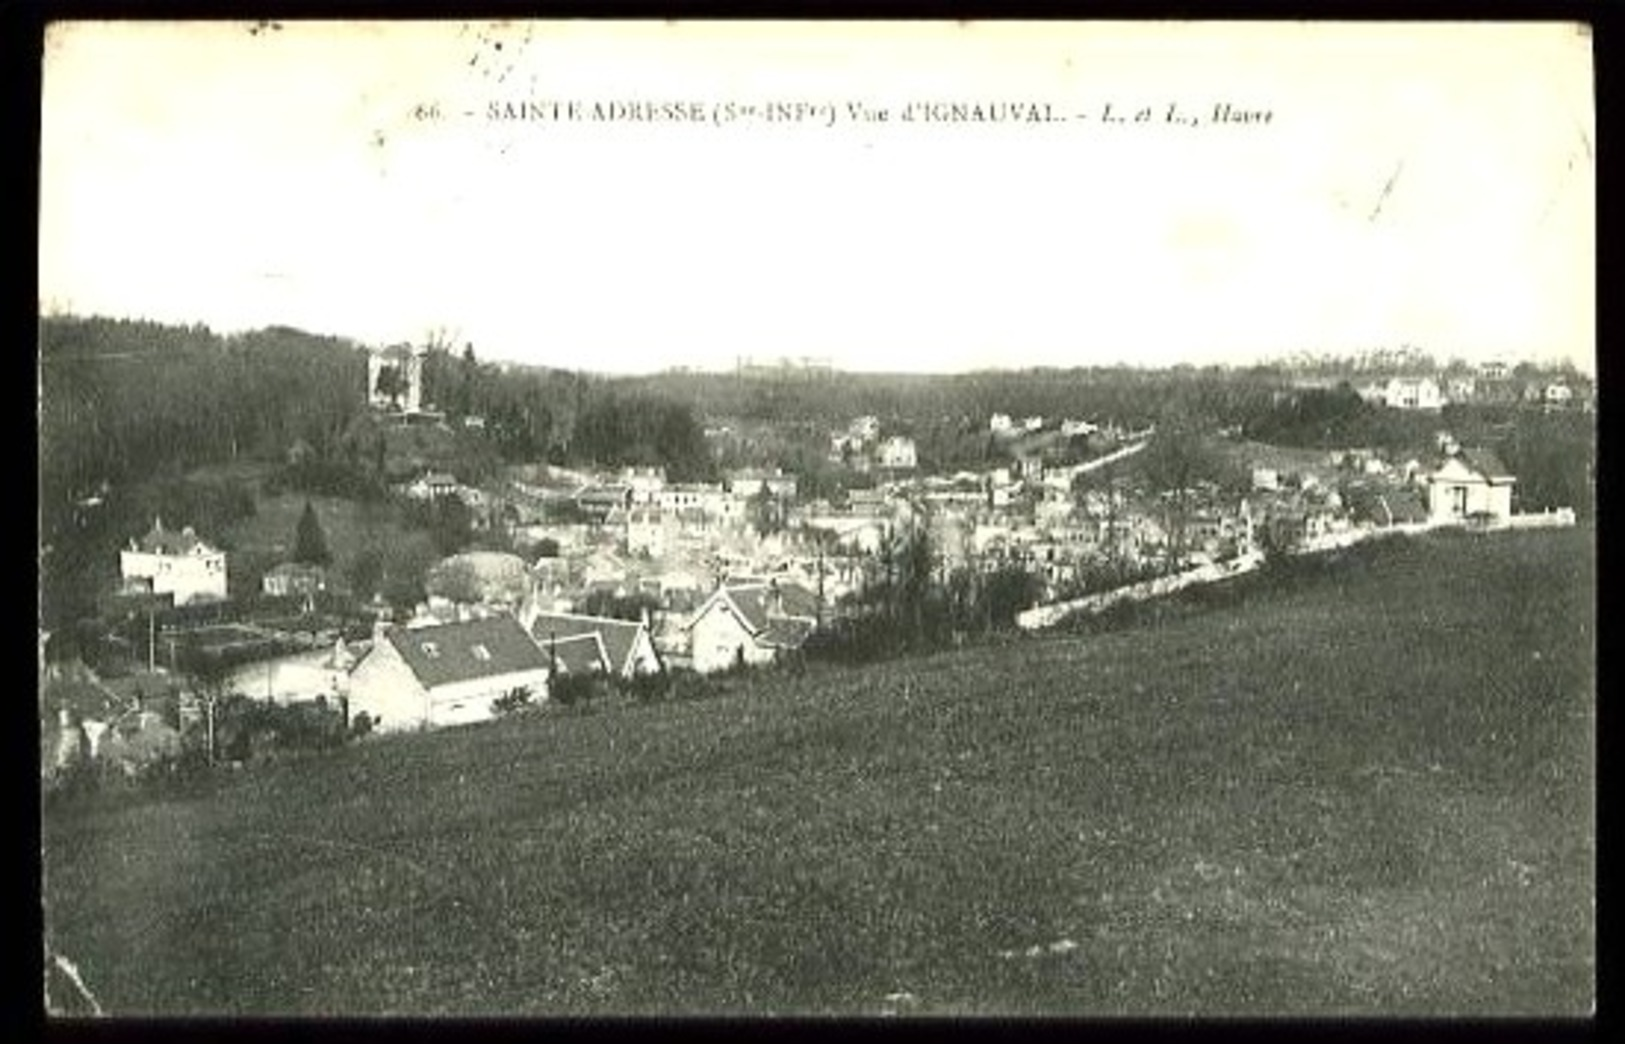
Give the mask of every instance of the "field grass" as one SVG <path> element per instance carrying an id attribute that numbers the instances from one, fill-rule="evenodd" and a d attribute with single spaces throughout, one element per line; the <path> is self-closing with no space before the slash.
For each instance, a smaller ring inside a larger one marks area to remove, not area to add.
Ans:
<path id="1" fill-rule="evenodd" d="M 1431 1016 L 1584 1015 L 1594 1003 L 1594 532 L 1426 537 L 1344 560 L 1327 574 L 1152 627 L 1025 641 L 864 668 L 757 678 L 707 700 L 516 720 L 365 743 L 336 755 L 245 772 L 202 796 L 46 812 L 44 835 L 48 935 L 112 1013 L 123 1015 L 620 1015 Z"/>

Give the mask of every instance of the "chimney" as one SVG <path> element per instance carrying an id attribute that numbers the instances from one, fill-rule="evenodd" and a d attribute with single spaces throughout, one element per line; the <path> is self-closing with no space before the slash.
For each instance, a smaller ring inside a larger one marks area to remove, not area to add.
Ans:
<path id="1" fill-rule="evenodd" d="M 769 583 L 770 600 L 769 613 L 776 616 L 783 616 L 783 595 L 778 581 L 775 577 Z"/>
<path id="2" fill-rule="evenodd" d="M 373 625 L 372 638 L 374 644 L 381 643 L 385 638 L 385 636 L 391 624 L 387 619 L 380 618 L 376 620 Z"/>

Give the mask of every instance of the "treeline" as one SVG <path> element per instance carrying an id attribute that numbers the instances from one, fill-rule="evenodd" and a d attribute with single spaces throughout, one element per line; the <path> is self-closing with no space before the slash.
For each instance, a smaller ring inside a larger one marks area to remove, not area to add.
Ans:
<path id="1" fill-rule="evenodd" d="M 1121 366 L 1113 367 L 976 372 L 956 375 L 868 374 L 790 375 L 666 373 L 619 380 L 625 388 L 668 396 L 691 405 L 701 417 L 815 421 L 835 427 L 859 415 L 875 415 L 909 436 L 922 437 L 921 428 L 946 425 L 956 435 L 985 439 L 990 415 L 1001 413 L 1057 419 L 1069 417 L 1138 426 L 1155 417 L 1168 398 L 1177 395 L 1212 417 L 1227 417 L 1268 405 L 1274 391 L 1286 388 L 1285 376 L 1273 369 L 1177 368 L 1154 371 Z"/>
<path id="2" fill-rule="evenodd" d="M 226 337 L 201 326 L 184 327 L 137 320 L 43 317 L 40 330 L 40 469 L 49 527 L 68 506 L 100 486 L 243 459 L 293 465 L 292 481 L 329 494 L 356 482 L 357 472 L 383 473 L 384 449 L 367 415 L 367 350 L 349 341 L 280 327 Z M 444 345 L 432 345 L 425 364 L 425 399 L 457 421 L 476 415 L 479 438 L 494 460 L 663 464 L 678 477 L 700 477 L 710 473 L 703 431 L 689 406 L 672 398 L 622 389 L 607 380 L 545 369 L 502 369 L 477 361 L 472 345 L 456 355 Z"/>
<path id="3" fill-rule="evenodd" d="M 962 566 L 943 573 L 939 555 L 926 529 L 919 528 L 890 537 L 879 554 L 881 573 L 859 592 L 846 598 L 819 630 L 807 639 L 805 651 L 809 657 L 839 662 L 862 662 L 942 649 L 1014 630 L 1017 613 L 1040 601 L 1043 583 L 1033 574 L 1017 565 L 992 565 L 980 570 Z"/>
<path id="4" fill-rule="evenodd" d="M 279 459 L 297 439 L 321 456 L 332 455 L 362 408 L 366 369 L 365 354 L 349 342 L 278 327 L 226 338 L 201 327 L 176 327 L 149 322 L 96 318 L 48 317 L 41 322 L 39 368 L 41 398 L 39 423 L 42 508 L 48 515 L 61 508 L 60 500 L 82 497 L 99 485 L 244 458 Z"/>
<path id="5" fill-rule="evenodd" d="M 714 473 L 702 429 L 689 405 L 673 397 L 619 388 L 615 383 L 575 373 L 542 368 L 500 368 L 479 361 L 471 343 L 455 356 L 447 346 L 430 341 L 424 366 L 425 399 L 454 418 L 476 417 L 495 452 L 506 461 L 592 464 L 610 466 L 659 463 L 676 480 L 705 480 Z"/>

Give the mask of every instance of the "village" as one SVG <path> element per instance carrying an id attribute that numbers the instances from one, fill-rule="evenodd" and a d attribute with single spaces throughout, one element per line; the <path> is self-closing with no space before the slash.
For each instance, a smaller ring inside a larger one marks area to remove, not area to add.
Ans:
<path id="1" fill-rule="evenodd" d="M 1573 523 L 1573 512 L 1518 512 L 1517 479 L 1488 449 L 1462 446 L 1442 428 L 1412 458 L 1390 462 L 1372 447 L 1309 452 L 1233 440 L 1172 489 L 1153 485 L 1136 465 L 1163 452 L 1155 425 L 994 413 L 985 423 L 997 466 L 948 474 L 922 471 L 914 439 L 870 414 L 828 434 L 827 462 L 865 484 L 814 499 L 784 467 L 732 469 L 716 482 L 673 482 L 659 464 L 597 469 L 521 464 L 476 484 L 427 462 L 392 487 L 392 498 L 432 513 L 453 504 L 481 534 L 503 537 L 446 555 L 425 574 L 423 599 L 405 607 L 354 589 L 330 565 L 309 503 L 292 556 L 264 570 L 247 602 L 229 588 L 228 549 L 187 522 L 158 520 L 121 550 L 109 637 L 129 653 L 126 673 L 99 674 L 81 662 L 46 667 L 47 770 L 84 760 L 137 775 L 146 765 L 176 760 L 196 738 L 211 762 L 221 751 L 213 713 L 225 698 L 312 713 L 340 737 L 457 725 L 541 705 L 601 680 L 627 687 L 675 673 L 717 674 L 792 660 L 895 577 L 909 549 L 922 550 L 933 586 L 970 588 L 1000 572 L 1022 578 L 1021 607 L 1001 610 L 1002 626 L 1054 622 L 1062 611 L 1226 574 L 1264 559 L 1400 530 L 1442 527 L 1498 528 Z M 383 424 L 411 431 L 480 428 L 479 417 L 450 417 L 425 401 L 421 350 L 393 346 L 368 353 L 368 407 Z M 1396 378 L 1363 389 L 1366 400 L 1426 415 L 1453 397 L 1503 396 L 1504 368 L 1492 364 L 1477 383 Z M 1555 383 L 1535 388 L 1552 410 L 1573 410 L 1572 391 Z"/>

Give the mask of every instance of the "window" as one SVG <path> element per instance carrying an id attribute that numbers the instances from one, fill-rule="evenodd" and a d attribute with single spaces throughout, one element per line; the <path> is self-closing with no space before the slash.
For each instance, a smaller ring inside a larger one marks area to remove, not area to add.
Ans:
<path id="1" fill-rule="evenodd" d="M 428 641 L 422 643 L 421 647 L 424 654 L 431 658 L 437 658 L 440 654 L 437 642 Z"/>
<path id="2" fill-rule="evenodd" d="M 484 644 L 474 644 L 471 649 L 473 656 L 480 661 L 490 661 L 491 656 L 489 651 Z"/>
<path id="3" fill-rule="evenodd" d="M 1450 488 L 1451 509 L 1454 514 L 1460 516 L 1465 516 L 1467 512 L 1467 504 L 1468 488 L 1460 486 Z"/>

